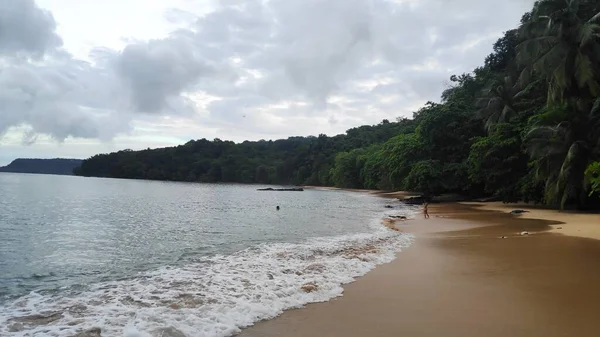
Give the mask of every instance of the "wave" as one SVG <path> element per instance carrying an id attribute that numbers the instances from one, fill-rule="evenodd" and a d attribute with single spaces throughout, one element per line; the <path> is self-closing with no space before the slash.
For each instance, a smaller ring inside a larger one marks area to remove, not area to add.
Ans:
<path id="1" fill-rule="evenodd" d="M 54 294 L 30 293 L 0 308 L 0 336 L 71 336 L 87 331 L 83 336 L 113 336 L 139 337 L 170 336 L 174 337 L 189 336 L 225 337 L 235 334 L 258 321 L 276 317 L 285 310 L 302 307 L 308 303 L 323 302 L 342 295 L 344 285 L 365 274 L 379 264 L 391 262 L 397 252 L 411 244 L 413 236 L 386 228 L 378 221 L 372 224 L 373 233 L 311 239 L 301 243 L 276 243 L 260 244 L 230 255 L 218 255 L 193 259 L 186 266 L 168 267 L 142 273 L 131 279 L 98 283 L 87 286 L 85 291 L 77 291 L 66 288 Z"/>

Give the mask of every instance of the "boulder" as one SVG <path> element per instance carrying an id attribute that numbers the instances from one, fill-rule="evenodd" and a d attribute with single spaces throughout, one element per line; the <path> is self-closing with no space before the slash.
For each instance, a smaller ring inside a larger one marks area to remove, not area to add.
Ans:
<path id="1" fill-rule="evenodd" d="M 91 329 L 77 333 L 74 337 L 101 337 L 101 328 L 93 328 Z"/>

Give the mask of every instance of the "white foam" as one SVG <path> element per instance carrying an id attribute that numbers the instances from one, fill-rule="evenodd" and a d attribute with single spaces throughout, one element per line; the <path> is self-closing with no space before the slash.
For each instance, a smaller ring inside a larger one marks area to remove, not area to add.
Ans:
<path id="1" fill-rule="evenodd" d="M 31 336 L 68 336 L 93 328 L 101 328 L 103 336 L 145 337 L 166 336 L 178 337 L 182 336 L 209 337 L 230 336 L 260 320 L 276 317 L 285 310 L 301 307 L 308 303 L 323 302 L 343 294 L 342 286 L 365 274 L 377 265 L 392 261 L 398 251 L 412 242 L 412 236 L 387 229 L 377 221 L 372 224 L 372 232 L 339 237 L 319 238 L 296 244 L 287 243 L 263 244 L 233 254 L 201 258 L 183 267 L 165 267 L 155 271 L 141 274 L 136 279 L 109 282 L 92 285 L 83 293 L 44 296 L 33 292 L 0 309 L 0 335 L 20 337 Z M 60 313 L 62 317 L 45 325 L 23 324 L 16 331 L 8 332 L 15 322 L 14 317 Z M 317 290 L 310 293 L 305 292 L 300 288 L 307 283 L 317 284 Z"/>

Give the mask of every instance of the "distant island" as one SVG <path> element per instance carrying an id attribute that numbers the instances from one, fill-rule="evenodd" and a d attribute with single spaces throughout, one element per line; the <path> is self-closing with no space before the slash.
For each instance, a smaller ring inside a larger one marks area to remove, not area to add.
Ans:
<path id="1" fill-rule="evenodd" d="M 21 173 L 43 174 L 66 175 L 73 175 L 73 170 L 81 165 L 83 161 L 79 159 L 64 159 L 60 158 L 52 159 L 25 159 L 21 158 L 15 160 L 8 165 L 0 168 L 0 172 Z"/>

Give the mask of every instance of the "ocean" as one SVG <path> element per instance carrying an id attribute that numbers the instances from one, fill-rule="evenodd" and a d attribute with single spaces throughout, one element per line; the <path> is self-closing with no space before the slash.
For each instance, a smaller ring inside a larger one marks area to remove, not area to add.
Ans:
<path id="1" fill-rule="evenodd" d="M 309 303 L 322 302 L 342 295 L 344 285 L 373 269 L 376 265 L 392 261 L 397 253 L 412 242 L 412 235 L 389 230 L 380 223 L 385 215 L 414 216 L 414 209 L 397 202 L 362 193 L 333 190 L 308 189 L 303 192 L 271 192 L 257 191 L 261 186 L 230 184 L 202 184 L 0 173 L 0 336 L 89 336 L 216 337 L 230 336 L 260 320 L 274 318 L 287 309 L 299 308 Z"/>

